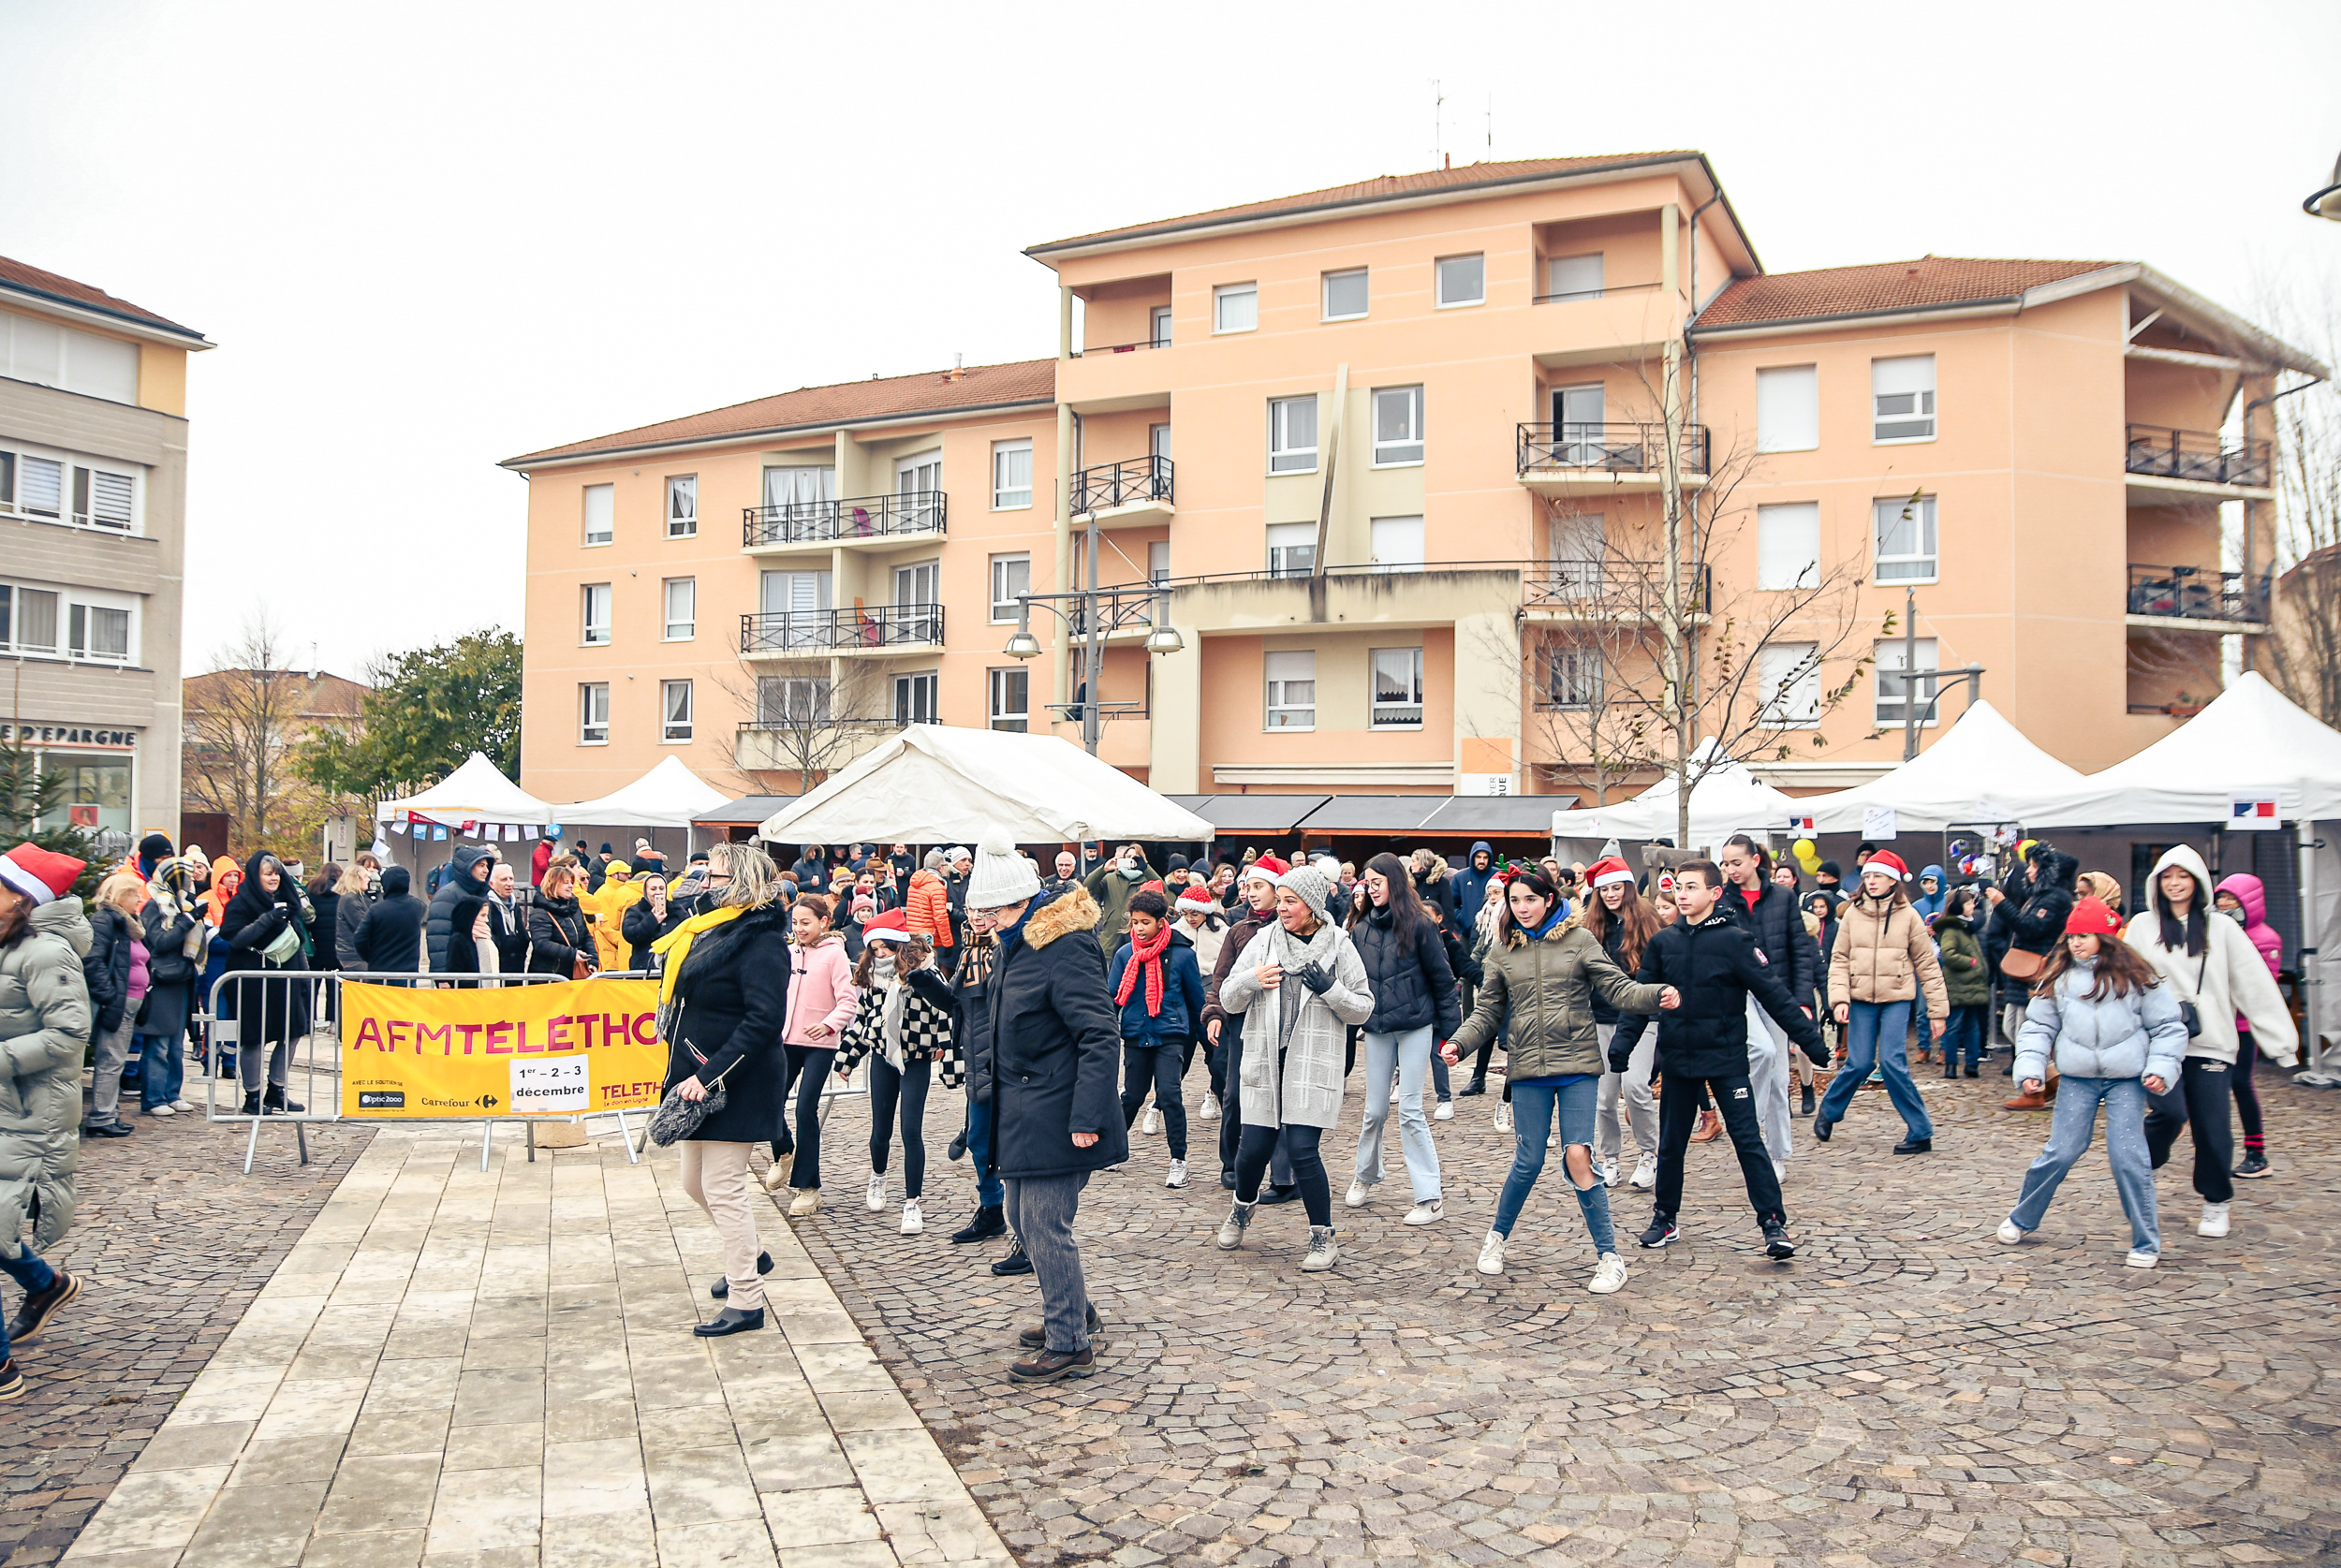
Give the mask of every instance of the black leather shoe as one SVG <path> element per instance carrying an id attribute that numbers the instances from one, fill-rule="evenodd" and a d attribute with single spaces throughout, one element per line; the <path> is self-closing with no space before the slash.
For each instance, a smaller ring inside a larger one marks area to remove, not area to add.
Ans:
<path id="1" fill-rule="evenodd" d="M 1009 1370 L 1012 1380 L 1027 1383 L 1053 1382 L 1067 1378 L 1088 1378 L 1096 1370 L 1093 1348 L 1076 1353 L 1043 1350 L 1030 1357 L 1011 1363 Z"/>
<path id="2" fill-rule="evenodd" d="M 26 1384 L 19 1370 L 15 1360 L 11 1358 L 0 1363 L 0 1401 L 10 1401 L 22 1397 L 25 1390 Z"/>
<path id="3" fill-rule="evenodd" d="M 8 1328 L 8 1338 L 14 1344 L 31 1342 L 42 1332 L 55 1313 L 81 1293 L 83 1282 L 81 1276 L 58 1268 L 52 1285 L 47 1291 L 27 1296 L 17 1316 Z"/>
<path id="4" fill-rule="evenodd" d="M 1482 1095 L 1486 1092 L 1484 1078 L 1474 1077 L 1466 1086 L 1455 1092 L 1457 1097 Z"/>
<path id="5" fill-rule="evenodd" d="M 1980 1064 L 1970 1063 L 1965 1068 L 1965 1077 L 1971 1079 L 1978 1078 L 1981 1076 Z"/>
<path id="6" fill-rule="evenodd" d="M 1812 1130 L 1817 1140 L 1824 1143 L 1830 1140 L 1835 1123 L 1828 1119 L 1817 1116 L 1813 1123 Z"/>
<path id="7" fill-rule="evenodd" d="M 964 1129 L 954 1136 L 947 1147 L 947 1160 L 955 1163 L 964 1157 L 966 1151 L 966 1135 Z"/>
<path id="8" fill-rule="evenodd" d="M 725 1299 L 729 1293 L 729 1278 L 725 1277 L 717 1280 L 709 1289 L 710 1296 L 716 1299 Z M 770 1274 L 773 1266 L 773 1261 L 769 1252 L 759 1253 L 757 1265 L 758 1276 Z"/>
<path id="9" fill-rule="evenodd" d="M 1930 1138 L 1908 1138 L 1895 1145 L 1892 1150 L 1893 1154 L 1902 1155 L 1926 1153 L 1932 1151 L 1932 1142 Z"/>
<path id="10" fill-rule="evenodd" d="M 991 1272 L 995 1276 L 1013 1276 L 1027 1275 L 1033 1272 L 1033 1264 L 1019 1243 L 1005 1256 L 991 1265 Z"/>
<path id="11" fill-rule="evenodd" d="M 1223 1168 L 1220 1178 L 1220 1183 L 1223 1189 L 1230 1192 L 1235 1189 L 1237 1180 L 1235 1172 L 1230 1168 Z"/>
<path id="12" fill-rule="evenodd" d="M 1799 1114 L 1803 1116 L 1810 1116 L 1815 1113 L 1817 1106 L 1817 1097 L 1814 1086 L 1809 1082 L 1802 1087 L 1802 1107 Z"/>
<path id="13" fill-rule="evenodd" d="M 1297 1185 L 1286 1186 L 1272 1186 L 1260 1194 L 1257 1201 L 1260 1206 L 1271 1206 L 1292 1203 L 1299 1200 L 1300 1194 Z"/>
<path id="14" fill-rule="evenodd" d="M 240 1113 L 243 1117 L 258 1117 L 261 1113 L 261 1097 L 257 1092 L 244 1095 Z"/>
<path id="15" fill-rule="evenodd" d="M 305 1105 L 288 1101 L 283 1086 L 270 1085 L 262 1096 L 263 1114 L 271 1110 L 284 1114 L 299 1114 L 306 1110 Z"/>
<path id="16" fill-rule="evenodd" d="M 1002 1208 L 995 1206 L 981 1206 L 965 1226 L 950 1235 L 950 1241 L 960 1244 L 979 1242 L 1008 1233 Z"/>
<path id="17" fill-rule="evenodd" d="M 742 1332 L 759 1330 L 765 1326 L 765 1311 L 760 1307 L 745 1311 L 727 1307 L 713 1321 L 697 1325 L 692 1332 L 699 1337 L 723 1337 Z"/>
<path id="18" fill-rule="evenodd" d="M 90 1121 L 81 1124 L 81 1134 L 83 1138 L 118 1138 L 130 1136 L 134 1130 L 130 1124 L 118 1117 L 105 1121 Z"/>
<path id="19" fill-rule="evenodd" d="M 1036 1350 L 1044 1349 L 1046 1344 L 1045 1326 L 1026 1329 L 1019 1335 L 1019 1344 L 1024 1348 Z M 1102 1327 L 1102 1320 L 1092 1301 L 1085 1309 L 1085 1330 L 1095 1339 Z"/>

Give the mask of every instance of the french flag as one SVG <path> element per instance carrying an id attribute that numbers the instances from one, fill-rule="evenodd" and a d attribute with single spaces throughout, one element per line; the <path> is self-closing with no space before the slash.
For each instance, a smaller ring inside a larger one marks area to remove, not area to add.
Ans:
<path id="1" fill-rule="evenodd" d="M 2277 816 L 2277 802 L 2272 799 L 2235 800 L 2231 805 L 2231 820 L 2275 820 Z"/>

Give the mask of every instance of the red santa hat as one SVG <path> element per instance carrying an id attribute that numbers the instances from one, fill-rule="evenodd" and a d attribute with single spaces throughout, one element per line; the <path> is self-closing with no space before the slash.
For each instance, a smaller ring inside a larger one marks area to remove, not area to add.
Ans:
<path id="1" fill-rule="evenodd" d="M 897 909 L 881 914 L 863 925 L 862 933 L 865 942 L 877 941 L 906 944 L 913 939 L 907 926 L 906 916 L 905 910 Z"/>
<path id="2" fill-rule="evenodd" d="M 1863 874 L 1874 871 L 1885 872 L 1905 883 L 1910 881 L 1910 874 L 1906 862 L 1892 851 L 1881 850 L 1874 854 L 1862 867 Z"/>
<path id="3" fill-rule="evenodd" d="M 1586 869 L 1585 877 L 1588 886 L 1596 889 L 1616 883 L 1632 883 L 1635 879 L 1634 874 L 1624 859 L 1617 857 L 1604 857 Z"/>
<path id="4" fill-rule="evenodd" d="M 86 862 L 25 843 L 0 856 L 0 881 L 38 906 L 66 895 L 84 869 Z"/>
<path id="5" fill-rule="evenodd" d="M 1288 863 L 1275 855 L 1266 855 L 1257 858 L 1243 873 L 1245 879 L 1260 879 L 1274 884 L 1290 868 Z"/>
<path id="6" fill-rule="evenodd" d="M 1202 886 L 1190 884 L 1180 895 L 1176 901 L 1178 909 L 1182 912 L 1192 910 L 1208 913 L 1216 907 L 1217 901 Z"/>

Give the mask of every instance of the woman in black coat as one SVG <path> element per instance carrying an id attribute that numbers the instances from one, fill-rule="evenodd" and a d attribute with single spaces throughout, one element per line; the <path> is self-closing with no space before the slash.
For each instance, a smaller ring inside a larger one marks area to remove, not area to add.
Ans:
<path id="1" fill-rule="evenodd" d="M 598 967 L 598 956 L 589 918 L 576 895 L 583 875 L 574 857 L 561 856 L 550 861 L 537 895 L 526 913 L 529 940 L 527 972 L 568 976 L 577 974 L 581 960 L 587 974 Z"/>
<path id="2" fill-rule="evenodd" d="M 242 885 L 223 914 L 218 938 L 228 947 L 227 971 L 246 976 L 232 987 L 240 1048 L 240 1080 L 246 1088 L 242 1115 L 253 1116 L 273 1111 L 298 1113 L 306 1107 L 287 1098 L 289 1048 L 310 1029 L 310 982 L 268 977 L 276 972 L 309 968 L 310 940 L 300 887 L 274 856 L 262 852 L 250 857 Z M 289 931 L 295 942 L 281 958 L 270 958 L 268 950 Z M 266 1090 L 259 1089 L 263 1056 L 267 1062 Z"/>
<path id="3" fill-rule="evenodd" d="M 726 1103 L 680 1143 L 684 1190 L 712 1217 L 723 1243 L 727 1271 L 724 1311 L 694 1330 L 700 1337 L 722 1336 L 764 1326 L 760 1269 L 771 1266 L 761 1253 L 751 1200 L 750 1149 L 780 1122 L 785 1099 L 786 1058 L 782 1044 L 790 974 L 788 912 L 779 898 L 779 872 L 766 855 L 747 843 L 723 843 L 711 851 L 706 912 L 684 921 L 667 940 L 660 1015 L 670 1055 L 662 1089 L 697 1103 L 720 1085 Z"/>
<path id="4" fill-rule="evenodd" d="M 1386 852 L 1370 858 L 1358 887 L 1360 907 L 1349 916 L 1348 931 L 1367 975 L 1374 1005 L 1361 1034 L 1367 1092 L 1353 1180 L 1344 1201 L 1351 1208 L 1362 1207 L 1383 1177 L 1382 1161 L 1393 1069 L 1397 1073 L 1401 1141 L 1414 1204 L 1407 1224 L 1429 1224 L 1444 1215 L 1439 1161 L 1422 1100 L 1434 1043 L 1450 1037 L 1462 1023 L 1454 972 L 1436 926 L 1429 919 L 1402 860 Z"/>
<path id="5" fill-rule="evenodd" d="M 149 887 L 149 899 L 141 914 L 142 940 L 148 950 L 149 986 L 137 1029 L 141 1044 L 140 1101 L 150 1115 L 167 1107 L 175 1114 L 195 1108 L 184 1099 L 184 1037 L 192 1011 L 199 969 L 184 948 L 199 919 L 192 870 L 186 861 L 173 858 L 160 863 Z"/>

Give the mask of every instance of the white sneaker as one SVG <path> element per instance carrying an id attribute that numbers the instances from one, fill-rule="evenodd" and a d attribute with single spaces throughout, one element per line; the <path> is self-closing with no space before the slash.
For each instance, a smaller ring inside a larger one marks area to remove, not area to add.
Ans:
<path id="1" fill-rule="evenodd" d="M 184 1098 L 172 1101 L 171 1107 L 174 1112 L 181 1114 L 188 1114 L 193 1112 L 198 1108 L 193 1103 Z"/>
<path id="2" fill-rule="evenodd" d="M 905 1235 L 920 1234 L 923 1228 L 923 1219 L 921 1202 L 919 1198 L 908 1198 L 903 1206 L 900 1233 Z"/>
<path id="3" fill-rule="evenodd" d="M 817 1212 L 820 1206 L 820 1189 L 803 1189 L 798 1191 L 789 1207 L 788 1213 L 790 1218 L 810 1216 Z"/>
<path id="4" fill-rule="evenodd" d="M 1141 1121 L 1140 1129 L 1142 1134 L 1148 1136 L 1157 1135 L 1161 1131 L 1162 1119 L 1158 1108 L 1150 1104 L 1146 1108 Z"/>
<path id="5" fill-rule="evenodd" d="M 1199 1113 L 1199 1120 L 1206 1121 L 1216 1120 L 1220 1115 L 1220 1106 L 1215 1095 L 1208 1092 Z"/>
<path id="6" fill-rule="evenodd" d="M 1454 1109 L 1451 1101 L 1440 1101 L 1433 1113 L 1433 1120 L 1440 1121 L 1449 1121 L 1454 1119 Z"/>
<path id="7" fill-rule="evenodd" d="M 157 1117 L 169 1117 L 178 1114 L 170 1105 L 166 1104 L 147 1108 L 145 1114 Z"/>
<path id="8" fill-rule="evenodd" d="M 1509 1103 L 1499 1102 L 1494 1117 L 1495 1130 L 1499 1132 L 1511 1132 L 1515 1126 L 1512 1111 Z"/>
<path id="9" fill-rule="evenodd" d="M 1597 1268 L 1587 1288 L 1593 1294 L 1612 1294 L 1621 1289 L 1628 1280 L 1628 1271 L 1621 1257 L 1615 1252 L 1601 1254 Z"/>
<path id="10" fill-rule="evenodd" d="M 1443 1199 L 1434 1199 L 1417 1203 L 1404 1218 L 1404 1223 L 1408 1225 L 1419 1226 L 1438 1223 L 1444 1217 Z"/>
<path id="11" fill-rule="evenodd" d="M 1483 1275 L 1494 1276 L 1503 1274 L 1508 1238 L 1491 1230 L 1485 1238 L 1477 1264 L 1477 1270 Z"/>
<path id="12" fill-rule="evenodd" d="M 1370 1187 L 1361 1179 L 1355 1179 L 1347 1191 L 1344 1200 L 1346 1206 L 1353 1209 L 1363 1207 L 1370 1199 Z"/>
<path id="13" fill-rule="evenodd" d="M 886 1206 L 885 1179 L 883 1175 L 873 1175 L 868 1185 L 865 1201 L 867 1209 L 874 1212 L 881 1212 Z"/>
<path id="14" fill-rule="evenodd" d="M 1188 1169 L 1186 1162 L 1183 1160 L 1174 1160 L 1170 1163 L 1165 1183 L 1167 1189 L 1181 1189 L 1186 1185 L 1188 1178 Z"/>
<path id="15" fill-rule="evenodd" d="M 2158 1263 L 2158 1253 L 2146 1252 L 2140 1250 L 2133 1250 L 2127 1255 L 2125 1262 L 2127 1267 L 2141 1268 L 2154 1268 Z"/>
<path id="16" fill-rule="evenodd" d="M 2197 1230 L 2200 1236 L 2210 1238 L 2224 1238 L 2230 1232 L 2230 1205 L 2226 1203 L 2213 1203 L 2205 1202 Z"/>
<path id="17" fill-rule="evenodd" d="M 1644 1154 L 1640 1157 L 1630 1180 L 1631 1186 L 1642 1191 L 1655 1189 L 1658 1177 L 1657 1162 L 1655 1156 Z"/>
<path id="18" fill-rule="evenodd" d="M 1599 1184 L 1606 1188 L 1616 1186 L 1620 1176 L 1620 1166 L 1615 1163 L 1600 1163 L 1596 1165 L 1595 1172 Z"/>
<path id="19" fill-rule="evenodd" d="M 1997 1227 L 1996 1236 L 1998 1240 L 2007 1245 L 2016 1245 L 2021 1243 L 2026 1233 L 2010 1219 L 2006 1219 Z"/>

